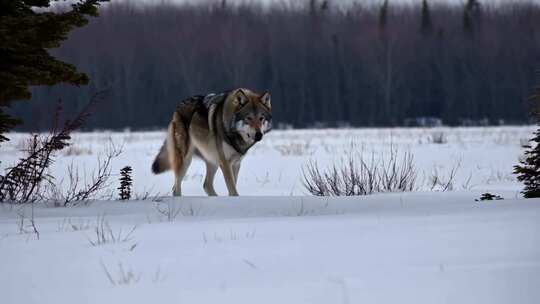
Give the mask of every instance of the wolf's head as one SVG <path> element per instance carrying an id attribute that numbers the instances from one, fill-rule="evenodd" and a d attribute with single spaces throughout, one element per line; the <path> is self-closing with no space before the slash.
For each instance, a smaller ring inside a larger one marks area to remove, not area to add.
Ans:
<path id="1" fill-rule="evenodd" d="M 267 92 L 260 95 L 245 89 L 239 89 L 232 92 L 231 100 L 233 107 L 231 130 L 240 135 L 246 144 L 251 144 L 260 141 L 266 133 L 270 131 L 272 127 L 271 102 L 270 93 Z"/>

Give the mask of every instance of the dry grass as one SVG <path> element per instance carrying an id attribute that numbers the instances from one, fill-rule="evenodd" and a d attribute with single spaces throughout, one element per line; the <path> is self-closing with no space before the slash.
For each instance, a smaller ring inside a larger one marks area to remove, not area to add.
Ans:
<path id="1" fill-rule="evenodd" d="M 93 237 L 88 237 L 88 240 L 92 246 L 98 246 L 106 244 L 115 243 L 123 243 L 132 240 L 132 235 L 135 230 L 138 226 L 133 226 L 127 233 L 123 232 L 121 228 L 115 232 L 110 226 L 104 215 L 97 217 L 97 224 L 95 228 Z"/>
<path id="2" fill-rule="evenodd" d="M 298 141 L 291 142 L 284 144 L 278 144 L 274 145 L 274 149 L 278 151 L 282 156 L 302 156 L 311 155 L 315 152 L 311 144 L 311 140 L 307 140 L 302 142 Z"/>
<path id="3" fill-rule="evenodd" d="M 124 269 L 124 266 L 119 261 L 118 266 L 118 272 L 114 275 L 101 260 L 101 265 L 104 272 L 108 280 L 113 286 L 124 285 L 130 285 L 139 282 L 141 275 L 136 273 L 131 269 Z"/>
<path id="4" fill-rule="evenodd" d="M 339 163 L 335 163 L 327 169 L 321 169 L 318 165 L 316 161 L 311 161 L 303 168 L 303 183 L 305 188 L 312 194 L 318 196 L 350 196 L 367 195 L 378 192 L 400 192 L 413 191 L 416 187 L 417 174 L 412 153 L 406 152 L 401 155 L 391 146 L 389 156 L 387 159 L 377 157 L 373 151 L 369 159 L 365 159 L 362 152 L 357 153 L 353 152 L 349 152 L 347 160 Z"/>

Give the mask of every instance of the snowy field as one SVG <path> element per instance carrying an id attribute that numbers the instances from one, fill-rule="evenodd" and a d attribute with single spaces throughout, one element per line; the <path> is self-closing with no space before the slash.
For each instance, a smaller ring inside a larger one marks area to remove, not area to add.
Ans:
<path id="1" fill-rule="evenodd" d="M 124 151 L 113 161 L 111 185 L 99 195 L 110 199 L 70 208 L 56 208 L 41 202 L 32 207 L 0 205 L 0 287 L 1 303 L 341 303 L 539 303 L 540 292 L 540 199 L 520 199 L 521 186 L 510 172 L 522 153 L 521 145 L 531 137 L 534 127 L 487 127 L 475 128 L 296 130 L 271 132 L 246 156 L 239 174 L 239 198 L 203 196 L 204 165 L 195 159 L 183 184 L 184 198 L 170 198 L 173 174 L 151 175 L 150 165 L 164 138 L 164 132 L 101 132 L 75 134 L 72 147 L 60 153 L 52 169 L 59 184 L 65 186 L 67 167 L 72 164 L 78 169 L 82 180 L 89 179 L 98 161 L 111 142 Z M 383 193 L 360 197 L 324 198 L 309 196 L 302 184 L 302 168 L 312 159 L 323 168 L 346 158 L 352 148 L 353 153 L 386 158 L 392 150 L 413 155 L 418 176 L 415 191 L 406 193 Z M 125 165 L 133 166 L 134 194 L 147 200 L 116 201 L 117 173 Z M 15 162 L 28 134 L 12 134 L 10 143 L 2 147 L 0 154 L 3 168 Z M 475 202 L 486 191 L 503 196 L 505 200 Z M 449 192 L 431 184 L 434 176 L 451 184 Z M 226 193 L 222 175 L 216 176 L 216 189 L 221 195 Z M 39 233 L 39 241 L 29 224 L 32 214 Z"/>
<path id="2" fill-rule="evenodd" d="M 430 181 L 434 175 L 446 181 L 454 170 L 453 190 L 504 191 L 513 198 L 519 196 L 520 186 L 511 171 L 523 152 L 521 145 L 526 144 L 535 127 L 484 127 L 479 128 L 385 128 L 363 129 L 335 129 L 272 131 L 250 150 L 242 163 L 238 185 L 239 195 L 276 196 L 308 195 L 302 184 L 302 169 L 310 160 L 317 161 L 321 168 L 346 160 L 349 153 L 362 154 L 367 161 L 375 153 L 375 157 L 387 157 L 393 149 L 400 156 L 409 151 L 413 156 L 418 175 L 417 185 L 420 190 L 431 190 Z M 57 180 L 66 184 L 68 167 L 72 164 L 78 170 L 80 175 L 90 177 L 95 169 L 98 160 L 102 159 L 112 144 L 123 151 L 112 163 L 111 189 L 116 193 L 118 174 L 121 168 L 128 165 L 133 167 L 134 190 L 135 196 L 144 196 L 147 192 L 152 196 L 170 195 L 173 181 L 172 171 L 154 176 L 149 169 L 165 137 L 165 132 L 151 132 L 100 132 L 75 134 L 72 146 L 60 152 L 52 171 Z M 183 194 L 190 196 L 205 196 L 202 186 L 206 167 L 202 161 L 194 159 L 183 183 Z M 17 161 L 20 149 L 24 147 L 29 135 L 16 133 L 10 136 L 11 140 L 0 149 L 1 167 L 5 167 Z M 216 177 L 216 191 L 222 195 L 228 193 L 220 171 Z"/>

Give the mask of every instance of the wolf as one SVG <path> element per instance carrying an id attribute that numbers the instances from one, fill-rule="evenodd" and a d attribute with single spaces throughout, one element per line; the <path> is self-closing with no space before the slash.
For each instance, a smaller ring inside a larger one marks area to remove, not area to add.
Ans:
<path id="1" fill-rule="evenodd" d="M 182 180 L 194 156 L 201 158 L 206 163 L 206 175 L 203 187 L 208 196 L 217 196 L 213 185 L 215 173 L 221 168 L 230 197 L 239 195 L 236 187 L 242 159 L 253 145 L 261 140 L 272 128 L 271 96 L 269 92 L 258 94 L 246 88 L 239 88 L 218 94 L 198 95 L 183 100 L 178 106 L 168 127 L 166 139 L 152 165 L 152 173 L 157 174 L 173 169 L 175 178 L 173 189 L 173 196 L 182 196 L 181 186 Z"/>

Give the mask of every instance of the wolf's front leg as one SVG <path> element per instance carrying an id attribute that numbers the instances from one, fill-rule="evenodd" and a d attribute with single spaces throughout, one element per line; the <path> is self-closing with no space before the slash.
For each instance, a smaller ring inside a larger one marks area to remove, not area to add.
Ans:
<path id="1" fill-rule="evenodd" d="M 237 185 L 238 181 L 238 176 L 240 168 L 240 161 L 236 161 L 232 166 L 233 173 L 234 177 L 235 186 Z"/>
<path id="2" fill-rule="evenodd" d="M 206 176 L 204 182 L 203 187 L 208 196 L 217 196 L 217 194 L 214 188 L 213 184 L 215 175 L 217 171 L 218 167 L 210 162 L 206 162 Z"/>
<path id="3" fill-rule="evenodd" d="M 220 167 L 224 176 L 224 177 L 229 194 L 229 196 L 237 196 L 239 195 L 236 189 L 236 184 L 231 164 L 228 162 L 221 162 Z"/>
<path id="4" fill-rule="evenodd" d="M 174 196 L 181 196 L 181 184 L 182 178 L 180 178 L 177 176 L 175 176 L 175 181 L 172 189 L 173 195 Z"/>

